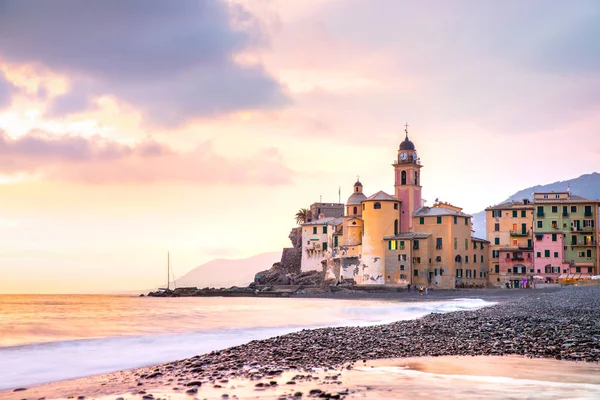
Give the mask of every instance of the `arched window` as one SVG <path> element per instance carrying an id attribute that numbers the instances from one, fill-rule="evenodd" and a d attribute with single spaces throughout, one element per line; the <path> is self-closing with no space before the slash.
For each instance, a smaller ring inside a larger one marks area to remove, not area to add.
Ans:
<path id="1" fill-rule="evenodd" d="M 419 185 L 419 173 L 420 172 L 416 171 L 414 173 L 414 183 L 415 185 Z"/>
<path id="2" fill-rule="evenodd" d="M 358 210 L 357 211 L 357 207 L 355 205 L 353 208 L 353 214 L 356 215 Z"/>
<path id="3" fill-rule="evenodd" d="M 358 187 L 355 187 L 355 192 L 358 192 Z"/>
<path id="4" fill-rule="evenodd" d="M 394 235 L 398 235 L 399 231 L 399 226 L 398 222 L 400 222 L 396 219 L 394 222 Z"/>
<path id="5" fill-rule="evenodd" d="M 377 202 L 374 204 L 374 209 L 381 209 L 381 203 Z"/>
<path id="6" fill-rule="evenodd" d="M 401 183 L 402 185 L 406 185 L 406 172 L 404 169 L 401 173 Z"/>
<path id="7" fill-rule="evenodd" d="M 458 263 L 462 262 L 462 257 L 459 255 L 458 254 L 455 258 L 455 262 L 459 262 Z"/>

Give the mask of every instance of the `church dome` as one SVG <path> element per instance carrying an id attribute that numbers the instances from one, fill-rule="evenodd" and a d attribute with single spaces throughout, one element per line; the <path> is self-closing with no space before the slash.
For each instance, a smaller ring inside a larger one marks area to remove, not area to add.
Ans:
<path id="1" fill-rule="evenodd" d="M 400 144 L 400 150 L 415 150 L 415 147 L 412 141 L 409 140 L 408 135 L 407 134 L 406 137 L 404 141 Z"/>
<path id="2" fill-rule="evenodd" d="M 366 196 L 362 193 L 355 192 L 349 197 L 346 203 L 346 205 L 360 205 L 366 198 Z"/>
<path id="3" fill-rule="evenodd" d="M 354 185 L 354 187 L 361 187 L 363 186 L 361 182 L 359 181 L 357 181 Z"/>

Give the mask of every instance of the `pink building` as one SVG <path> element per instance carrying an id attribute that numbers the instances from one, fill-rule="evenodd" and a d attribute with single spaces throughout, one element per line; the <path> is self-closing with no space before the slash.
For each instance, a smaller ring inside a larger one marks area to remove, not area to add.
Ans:
<path id="1" fill-rule="evenodd" d="M 522 288 L 531 285 L 534 273 L 533 260 L 533 249 L 529 248 L 525 248 L 521 249 L 517 248 L 501 248 L 499 251 L 499 276 L 502 277 L 501 283 L 507 287 L 516 288 Z"/>
<path id="2" fill-rule="evenodd" d="M 534 264 L 535 276 L 542 277 L 545 282 L 556 282 L 560 275 L 570 274 L 570 264 L 564 262 L 564 234 L 559 231 L 555 233 L 535 233 L 534 248 Z"/>

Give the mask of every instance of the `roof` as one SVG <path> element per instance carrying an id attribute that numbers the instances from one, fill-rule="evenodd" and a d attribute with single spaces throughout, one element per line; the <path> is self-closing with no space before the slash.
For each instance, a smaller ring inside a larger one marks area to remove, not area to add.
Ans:
<path id="1" fill-rule="evenodd" d="M 479 242 L 491 243 L 488 240 L 480 238 L 475 237 L 471 237 L 471 240 Z"/>
<path id="2" fill-rule="evenodd" d="M 378 191 L 378 192 L 370 196 L 363 201 L 394 201 L 399 202 L 399 200 L 392 196 L 382 191 Z"/>
<path id="3" fill-rule="evenodd" d="M 350 195 L 346 203 L 346 205 L 360 205 L 367 197 L 362 193 L 355 192 L 351 195 Z"/>
<path id="4" fill-rule="evenodd" d="M 309 222 L 302 224 L 302 226 L 324 225 L 328 225 L 335 226 L 340 225 L 343 221 L 343 217 L 336 218 L 332 217 L 328 217 Z"/>
<path id="5" fill-rule="evenodd" d="M 396 235 L 392 236 L 386 236 L 385 235 L 384 240 L 398 240 L 396 239 L 404 240 L 421 239 L 425 239 L 431 236 L 432 235 L 428 233 L 412 232 L 401 232 Z"/>
<path id="6" fill-rule="evenodd" d="M 357 180 L 354 185 L 354 187 L 358 186 L 360 187 L 364 186 L 362 184 L 359 180 Z"/>
<path id="7" fill-rule="evenodd" d="M 400 150 L 415 150 L 415 147 L 412 141 L 409 140 L 407 132 L 406 135 L 405 139 L 400 145 Z"/>
<path id="8" fill-rule="evenodd" d="M 441 207 L 421 207 L 419 210 L 415 211 L 414 216 L 418 217 L 425 216 L 442 216 L 446 215 L 466 217 L 471 217 L 471 215 L 456 211 L 447 208 Z"/>
<path id="9" fill-rule="evenodd" d="M 534 207 L 532 203 L 524 204 L 524 202 L 522 201 L 510 201 L 502 203 L 492 206 L 488 207 L 485 209 L 486 211 L 491 210 L 500 210 L 516 208 L 519 209 L 533 209 Z"/>

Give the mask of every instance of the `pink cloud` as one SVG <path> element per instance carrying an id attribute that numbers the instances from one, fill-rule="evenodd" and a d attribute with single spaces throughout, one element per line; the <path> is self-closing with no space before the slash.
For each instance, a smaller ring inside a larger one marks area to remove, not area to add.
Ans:
<path id="1" fill-rule="evenodd" d="M 0 173 L 7 174 L 27 173 L 43 175 L 46 179 L 98 184 L 105 183 L 144 183 L 174 181 L 182 181 L 209 184 L 238 184 L 281 185 L 291 183 L 294 172 L 285 165 L 277 148 L 269 147 L 241 158 L 231 159 L 216 153 L 209 141 L 201 144 L 191 151 L 185 153 L 175 151 L 168 146 L 149 139 L 132 145 L 126 145 L 97 136 L 89 138 L 73 135 L 57 135 L 36 131 L 14 140 L 0 129 Z"/>

